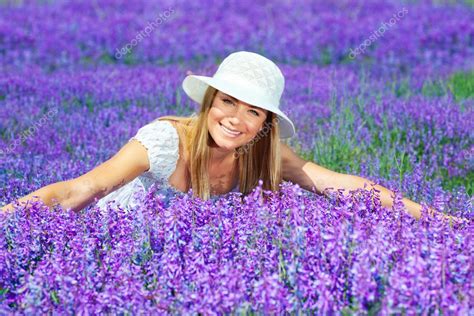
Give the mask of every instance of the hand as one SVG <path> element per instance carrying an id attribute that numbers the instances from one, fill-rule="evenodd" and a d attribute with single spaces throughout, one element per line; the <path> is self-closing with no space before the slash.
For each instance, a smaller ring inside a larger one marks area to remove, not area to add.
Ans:
<path id="1" fill-rule="evenodd" d="M 453 224 L 453 223 L 460 224 L 468 224 L 469 222 L 469 220 L 465 218 L 460 218 L 455 216 L 442 214 L 443 218 L 443 222 L 444 220 L 448 220 L 450 224 L 451 228 Z"/>
<path id="2" fill-rule="evenodd" d="M 442 221 L 449 221 L 450 225 L 451 227 L 453 223 L 461 224 L 465 224 L 469 223 L 469 220 L 465 218 L 462 218 L 450 215 L 437 211 L 433 208 L 429 207 L 431 208 L 428 208 L 428 214 L 431 216 L 440 216 Z"/>
<path id="3" fill-rule="evenodd" d="M 459 222 L 462 223 L 467 223 L 465 224 L 469 223 L 469 220 L 467 218 L 463 218 L 452 216 L 451 216 L 454 220 Z"/>
<path id="4" fill-rule="evenodd" d="M 13 206 L 11 205 L 13 204 L 10 204 L 6 205 L 0 208 L 0 213 L 6 213 L 11 212 L 15 210 Z"/>

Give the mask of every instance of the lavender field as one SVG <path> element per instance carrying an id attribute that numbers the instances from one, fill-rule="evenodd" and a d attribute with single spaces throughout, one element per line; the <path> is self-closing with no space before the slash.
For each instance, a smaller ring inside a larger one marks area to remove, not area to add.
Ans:
<path id="1" fill-rule="evenodd" d="M 275 61 L 285 76 L 286 84 L 281 107 L 295 123 L 297 135 L 286 142 L 304 158 L 334 171 L 362 176 L 395 192 L 393 209 L 384 208 L 370 189 L 353 191 L 349 196 L 334 193 L 322 196 L 303 190 L 290 182 L 283 182 L 280 194 L 265 191 L 268 201 L 260 201 L 261 186 L 242 200 L 235 191 L 205 202 L 190 195 L 157 194 L 156 187 L 142 196 L 140 205 L 129 213 L 111 206 L 105 214 L 94 204 L 77 213 L 57 207 L 52 211 L 41 203 L 19 208 L 12 214 L 0 213 L 0 314 L 147 315 L 151 314 L 232 315 L 284 314 L 289 315 L 474 315 L 474 228 L 473 224 L 474 162 L 474 2 L 470 1 L 318 1 L 134 1 L 116 0 L 86 1 L 0 1 L 0 198 L 1 206 L 51 183 L 72 179 L 89 171 L 115 154 L 142 126 L 163 115 L 191 115 L 200 106 L 187 97 L 180 84 L 188 72 L 211 76 L 225 56 L 239 50 L 255 51 Z M 444 213 L 468 219 L 469 223 L 455 224 L 424 214 L 419 221 L 408 215 L 401 203 L 402 196 Z"/>

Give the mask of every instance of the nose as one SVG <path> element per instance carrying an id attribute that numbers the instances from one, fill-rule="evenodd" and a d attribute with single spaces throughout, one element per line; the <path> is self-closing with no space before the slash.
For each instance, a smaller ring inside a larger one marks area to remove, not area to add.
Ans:
<path id="1" fill-rule="evenodd" d="M 229 116 L 228 120 L 231 125 L 236 126 L 242 121 L 242 115 L 244 114 L 245 110 L 244 106 L 243 106 L 240 104 L 238 104 L 231 115 Z"/>
<path id="2" fill-rule="evenodd" d="M 237 116 L 238 115 L 234 115 L 230 117 L 229 118 L 228 120 L 229 122 L 232 126 L 235 126 L 239 124 L 240 120 Z"/>

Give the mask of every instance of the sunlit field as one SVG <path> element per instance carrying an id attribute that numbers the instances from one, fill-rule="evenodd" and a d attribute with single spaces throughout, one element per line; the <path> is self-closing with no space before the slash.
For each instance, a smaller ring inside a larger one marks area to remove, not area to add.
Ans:
<path id="1" fill-rule="evenodd" d="M 334 171 L 361 176 L 394 191 L 394 208 L 384 208 L 371 188 L 353 191 L 349 196 L 334 192 L 321 196 L 284 181 L 279 192 L 266 192 L 259 186 L 247 197 L 233 192 L 205 202 L 188 194 L 167 194 L 155 186 L 141 198 L 141 204 L 129 212 L 111 205 L 104 214 L 94 203 L 77 213 L 57 206 L 51 210 L 40 202 L 18 207 L 13 214 L 0 214 L 0 314 L 97 314 L 144 315 L 154 314 L 195 315 L 222 314 L 245 315 L 273 314 L 362 315 L 467 315 L 474 312 L 473 282 L 474 239 L 472 198 L 474 191 L 474 11 L 473 1 L 229 1 L 37 1 L 2 1 L 0 5 L 0 199 L 2 206 L 45 185 L 78 177 L 110 158 L 144 125 L 163 115 L 189 116 L 200 108 L 180 87 L 188 71 L 210 77 L 228 54 L 241 50 L 256 52 L 273 60 L 286 76 L 281 108 L 295 123 L 297 135 L 285 141 L 302 157 Z M 402 196 L 445 213 L 470 220 L 464 224 L 451 223 L 424 213 L 419 221 L 408 214 L 401 202 Z"/>

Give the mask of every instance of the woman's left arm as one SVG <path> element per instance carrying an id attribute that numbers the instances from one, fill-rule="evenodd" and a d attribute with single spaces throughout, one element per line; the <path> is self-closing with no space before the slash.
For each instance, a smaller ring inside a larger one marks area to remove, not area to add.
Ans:
<path id="1" fill-rule="evenodd" d="M 282 168 L 282 175 L 283 179 L 297 184 L 305 190 L 314 191 L 321 195 L 325 193 L 325 190 L 342 190 L 344 195 L 348 194 L 350 190 L 364 188 L 365 183 L 370 189 L 371 182 L 367 179 L 358 176 L 340 173 L 328 169 L 320 166 L 312 162 L 304 160 L 296 154 L 285 144 L 281 142 Z M 380 199 L 382 206 L 389 208 L 393 207 L 393 192 L 382 186 L 378 185 L 373 185 L 375 189 L 380 191 Z M 420 220 L 422 206 L 404 197 L 402 201 L 409 214 Z M 468 221 L 440 213 L 429 207 L 427 212 L 432 216 L 435 212 L 447 219 L 458 221 Z"/>

